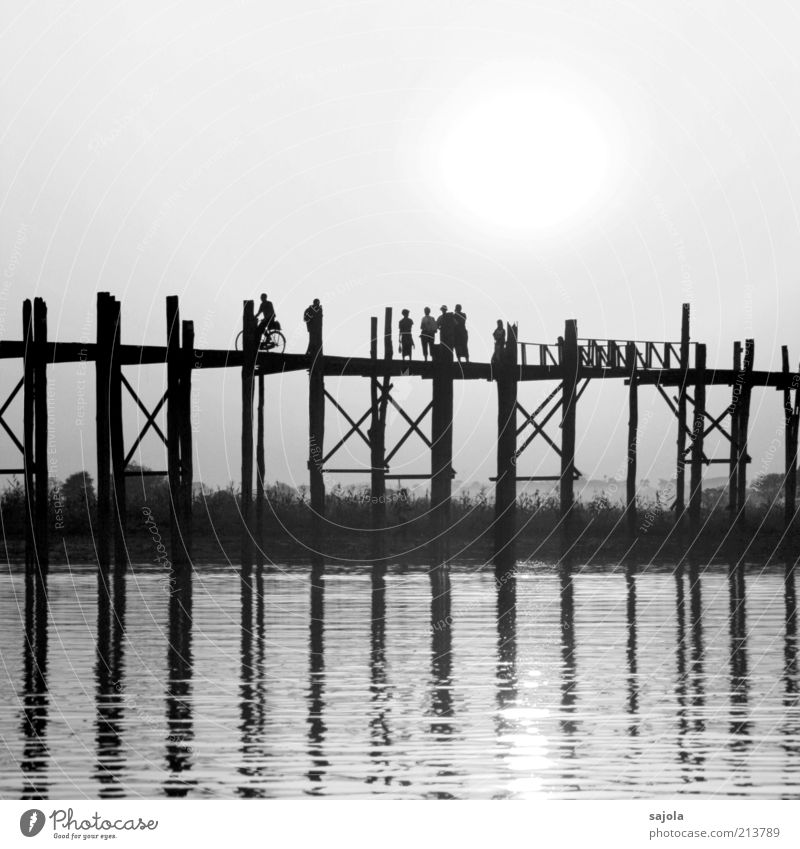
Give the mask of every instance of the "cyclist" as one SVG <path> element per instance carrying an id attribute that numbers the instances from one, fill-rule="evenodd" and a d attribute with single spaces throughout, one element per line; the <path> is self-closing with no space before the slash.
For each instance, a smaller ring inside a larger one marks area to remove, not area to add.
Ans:
<path id="1" fill-rule="evenodd" d="M 267 293 L 262 293 L 260 297 L 260 304 L 255 316 L 257 320 L 260 315 L 264 317 L 258 325 L 258 336 L 259 344 L 264 344 L 263 339 L 272 329 L 279 330 L 281 326 L 277 321 L 273 304 L 268 298 Z"/>

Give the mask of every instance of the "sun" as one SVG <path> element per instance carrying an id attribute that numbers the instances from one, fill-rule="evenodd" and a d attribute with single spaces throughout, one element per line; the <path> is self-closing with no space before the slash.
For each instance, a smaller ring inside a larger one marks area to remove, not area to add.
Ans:
<path id="1" fill-rule="evenodd" d="M 445 131 L 439 151 L 440 169 L 446 191 L 459 206 L 473 217 L 489 225 L 515 231 L 547 230 L 557 227 L 587 208 L 602 192 L 609 178 L 611 151 L 606 133 L 589 108 L 574 98 L 552 91 L 530 90 L 506 90 L 493 94 L 482 92 L 479 101 L 466 108 Z"/>

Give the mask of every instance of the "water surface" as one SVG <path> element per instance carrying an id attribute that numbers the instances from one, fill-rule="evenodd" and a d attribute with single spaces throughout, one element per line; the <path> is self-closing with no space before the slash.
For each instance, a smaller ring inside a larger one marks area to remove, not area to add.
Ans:
<path id="1" fill-rule="evenodd" d="M 253 576 L 251 589 L 229 568 L 206 568 L 173 585 L 162 572 L 135 567 L 107 588 L 88 567 L 50 573 L 46 600 L 36 603 L 22 574 L 5 572 L 0 581 L 0 797 L 308 797 L 463 798 L 745 796 L 800 798 L 800 711 L 794 583 L 781 571 L 750 570 L 731 578 L 723 568 L 691 577 L 662 572 L 561 575 L 553 569 L 520 569 L 514 590 L 498 593 L 492 573 L 463 568 L 453 571 L 450 595 L 434 597 L 425 571 L 389 572 L 382 583 L 364 574 L 331 574 L 313 587 L 308 569 L 276 570 Z"/>

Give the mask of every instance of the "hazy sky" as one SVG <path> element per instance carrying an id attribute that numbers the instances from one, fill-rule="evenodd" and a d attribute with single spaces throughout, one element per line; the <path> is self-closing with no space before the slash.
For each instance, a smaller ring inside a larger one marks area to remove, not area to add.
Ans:
<path id="1" fill-rule="evenodd" d="M 324 303 L 326 347 L 330 353 L 366 355 L 370 316 L 407 305 L 418 322 L 422 307 L 461 301 L 469 317 L 473 359 L 487 359 L 496 318 L 518 321 L 522 340 L 553 341 L 568 317 L 578 319 L 580 336 L 676 339 L 682 301 L 692 302 L 693 338 L 707 342 L 709 363 L 729 366 L 732 340 L 755 336 L 757 369 L 779 366 L 781 343 L 798 359 L 799 135 L 798 13 L 789 2 L 524 2 L 435 0 L 392 2 L 7 2 L 3 5 L 0 40 L 2 168 L 0 338 L 19 338 L 21 299 L 39 294 L 48 300 L 51 339 L 94 339 L 95 292 L 107 289 L 122 300 L 123 342 L 164 342 L 164 296 L 180 294 L 183 317 L 195 319 L 198 346 L 230 347 L 240 323 L 241 301 L 266 290 L 276 304 L 292 350 L 305 350 L 302 310 L 314 296 Z M 239 375 L 195 374 L 196 472 L 209 484 L 239 478 Z M 93 376 L 71 365 L 52 368 L 57 477 L 94 463 Z M 625 387 L 597 382 L 579 404 L 578 466 L 591 477 L 624 471 Z M 304 374 L 269 382 L 268 478 L 305 483 L 306 378 Z M 495 388 L 486 383 L 458 386 L 454 462 L 459 478 L 487 479 L 494 469 Z M 676 431 L 655 391 L 643 391 L 642 476 L 671 475 Z M 781 398 L 771 390 L 755 393 L 751 477 L 769 468 L 780 437 Z M 329 388 L 359 415 L 369 402 L 366 381 L 329 381 Z M 149 404 L 159 396 L 163 368 L 127 370 Z M 397 393 L 414 413 L 430 398 L 428 382 L 398 382 Z M 557 458 L 540 449 L 525 457 L 521 474 L 557 472 Z M 393 470 L 427 471 L 428 454 L 411 443 Z M 542 384 L 524 386 L 520 398 L 530 409 L 550 390 Z M 327 431 L 332 445 L 346 423 L 330 408 Z M 354 453 L 335 465 L 367 463 L 366 447 L 353 442 Z M 142 459 L 162 467 L 162 451 L 151 442 Z M 710 404 L 722 410 L 729 393 L 710 394 Z M 7 367 L 1 386 L 12 387 L 18 374 Z M 2 442 L 4 466 L 14 449 Z M 135 438 L 131 414 L 125 439 Z"/>

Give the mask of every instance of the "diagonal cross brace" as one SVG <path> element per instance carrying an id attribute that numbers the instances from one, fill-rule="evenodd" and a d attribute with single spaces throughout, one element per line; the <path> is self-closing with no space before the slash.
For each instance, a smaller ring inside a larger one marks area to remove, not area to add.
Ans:
<path id="1" fill-rule="evenodd" d="M 415 430 L 429 446 L 431 446 L 424 434 L 419 430 L 419 426 L 429 411 L 432 410 L 433 402 L 431 401 L 411 424 L 406 432 L 385 458 L 385 463 L 388 465 L 390 461 Z"/>
<path id="2" fill-rule="evenodd" d="M 127 467 L 135 452 L 148 430 L 152 427 L 165 445 L 167 445 L 167 440 L 163 433 L 155 421 L 156 417 L 167 400 L 168 394 L 168 389 L 164 394 L 151 413 L 138 396 L 131 385 L 123 375 L 121 375 L 121 381 L 147 418 L 145 424 L 123 462 L 123 468 Z"/>
<path id="3" fill-rule="evenodd" d="M 20 452 L 24 454 L 24 448 L 22 444 L 10 427 L 5 421 L 3 417 L 4 414 L 24 384 L 24 378 L 22 378 L 11 392 L 0 410 L 0 424 L 8 434 Z"/>

